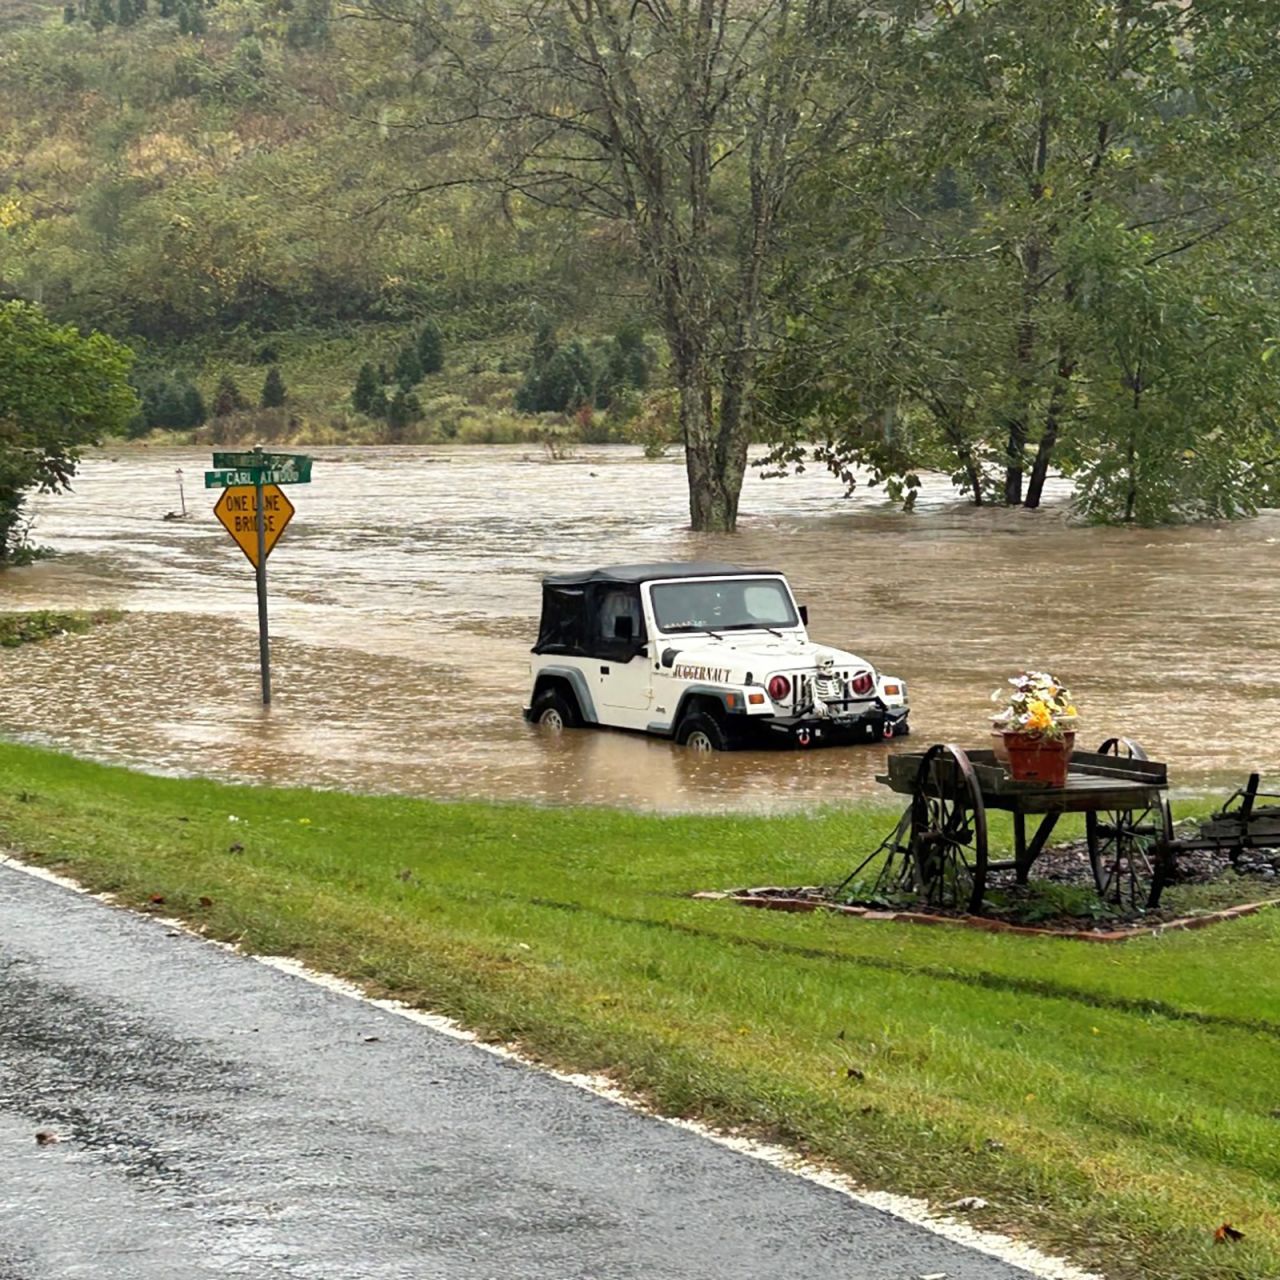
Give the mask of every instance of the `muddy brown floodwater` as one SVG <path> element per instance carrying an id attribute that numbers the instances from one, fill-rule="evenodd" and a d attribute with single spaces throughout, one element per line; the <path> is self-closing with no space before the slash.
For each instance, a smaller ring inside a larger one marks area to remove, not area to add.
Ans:
<path id="1" fill-rule="evenodd" d="M 1233 787 L 1253 766 L 1280 773 L 1280 641 L 1279 512 L 1241 523 L 1152 531 L 1081 528 L 1068 523 L 1061 487 L 1043 512 L 975 511 L 957 502 L 943 481 L 927 486 L 915 514 L 900 514 L 872 490 L 846 499 L 835 482 L 818 472 L 782 480 L 748 479 L 737 536 L 689 533 L 681 465 L 646 462 L 630 447 L 589 449 L 573 462 L 547 463 L 526 447 L 317 449 L 313 483 L 290 490 L 298 512 L 270 559 L 275 705 L 265 714 L 258 703 L 255 600 L 251 567 L 215 519 L 202 479 L 207 450 L 137 450 L 89 457 L 73 494 L 40 500 L 35 537 L 61 555 L 0 576 L 0 609 L 113 606 L 129 611 L 122 623 L 0 654 L 0 733 L 154 770 L 262 782 L 467 797 L 615 804 L 658 810 L 776 811 L 886 794 L 873 779 L 896 744 L 793 753 L 690 754 L 662 741 L 597 730 L 550 738 L 521 719 L 543 572 L 634 560 L 714 558 L 783 569 L 811 611 L 811 632 L 909 680 L 915 743 L 983 742 L 991 690 L 1025 665 L 1052 670 L 1072 686 L 1083 714 L 1083 743 L 1125 733 L 1171 764 L 1177 790 Z M 178 505 L 175 469 L 184 469 L 190 520 L 163 520 Z"/>

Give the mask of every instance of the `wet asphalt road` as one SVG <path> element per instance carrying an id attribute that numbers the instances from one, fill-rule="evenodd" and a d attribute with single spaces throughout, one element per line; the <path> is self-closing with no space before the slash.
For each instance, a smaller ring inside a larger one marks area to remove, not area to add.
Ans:
<path id="1" fill-rule="evenodd" d="M 200 1277 L 415 1280 L 577 1280 L 802 1277 L 806 1280 L 897 1280 L 944 1273 L 948 1280 L 1014 1280 L 1027 1274 L 778 1170 L 412 1022 L 234 955 L 63 888 L 0 866 L 0 1280 L 195 1280 Z M 40 1128 L 57 1131 L 65 1141 L 40 1148 L 33 1137 Z"/>

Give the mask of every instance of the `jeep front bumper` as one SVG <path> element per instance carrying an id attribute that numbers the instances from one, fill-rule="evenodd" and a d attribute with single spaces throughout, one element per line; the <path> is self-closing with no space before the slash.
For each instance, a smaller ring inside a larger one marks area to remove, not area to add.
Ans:
<path id="1" fill-rule="evenodd" d="M 907 735 L 909 708 L 887 708 L 881 705 L 874 705 L 846 715 L 836 714 L 825 717 L 806 715 L 788 717 L 780 716 L 767 716 L 735 718 L 730 722 L 734 730 L 751 743 L 804 747 L 878 741 Z"/>

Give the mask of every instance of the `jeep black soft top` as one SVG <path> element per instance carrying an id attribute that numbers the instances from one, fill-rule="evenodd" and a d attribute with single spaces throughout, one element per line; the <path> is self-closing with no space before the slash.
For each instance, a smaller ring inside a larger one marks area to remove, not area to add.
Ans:
<path id="1" fill-rule="evenodd" d="M 634 638 L 641 638 L 640 583 L 663 580 L 733 576 L 749 574 L 778 575 L 778 570 L 746 568 L 728 563 L 706 561 L 617 564 L 580 572 L 549 575 L 543 579 L 542 611 L 538 638 L 532 652 L 536 654 L 600 654 L 602 645 L 607 648 L 616 643 L 611 628 L 602 626 L 602 615 L 626 613 L 635 618 Z M 618 597 L 623 594 L 634 595 L 634 609 L 629 609 Z M 617 645 L 619 658 L 634 648 L 630 642 Z"/>

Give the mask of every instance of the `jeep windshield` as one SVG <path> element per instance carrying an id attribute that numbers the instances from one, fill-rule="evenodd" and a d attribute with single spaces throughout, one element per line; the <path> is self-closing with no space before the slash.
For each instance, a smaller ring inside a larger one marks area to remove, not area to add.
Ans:
<path id="1" fill-rule="evenodd" d="M 779 578 L 660 582 L 649 588 L 657 628 L 666 634 L 697 631 L 716 632 L 798 626 L 799 622 L 787 587 Z"/>

